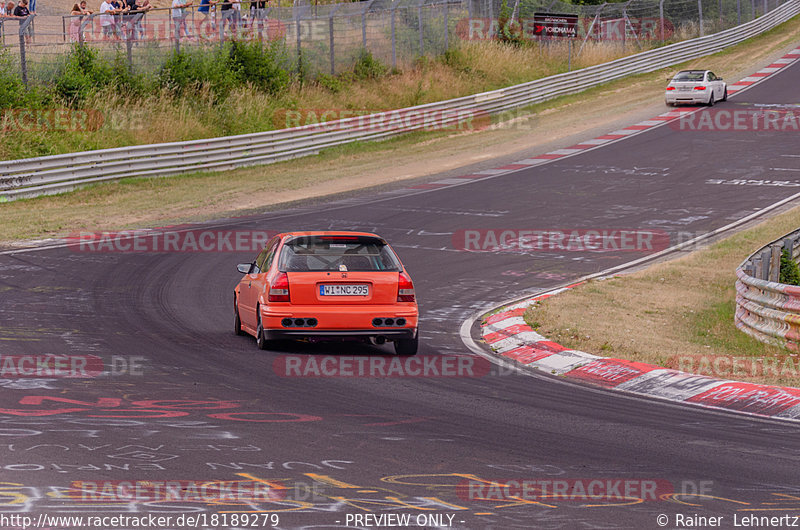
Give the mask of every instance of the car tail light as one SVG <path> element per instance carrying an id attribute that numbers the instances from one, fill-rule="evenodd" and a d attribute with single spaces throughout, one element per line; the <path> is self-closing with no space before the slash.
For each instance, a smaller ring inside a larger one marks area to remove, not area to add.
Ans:
<path id="1" fill-rule="evenodd" d="M 672 91 L 677 89 L 673 86 L 669 86 L 665 89 L 668 91 Z"/>
<path id="2" fill-rule="evenodd" d="M 704 86 L 696 86 L 695 85 L 694 90 L 706 90 L 706 87 Z"/>
<path id="3" fill-rule="evenodd" d="M 284 272 L 279 272 L 270 286 L 268 294 L 268 302 L 290 302 L 290 297 L 288 275 Z"/>
<path id="4" fill-rule="evenodd" d="M 415 292 L 412 280 L 405 272 L 399 272 L 398 293 L 397 302 L 415 302 Z"/>

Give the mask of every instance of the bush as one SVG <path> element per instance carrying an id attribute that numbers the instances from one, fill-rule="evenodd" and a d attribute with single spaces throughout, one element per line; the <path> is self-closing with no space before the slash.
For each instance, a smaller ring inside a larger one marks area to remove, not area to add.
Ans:
<path id="1" fill-rule="evenodd" d="M 162 67 L 158 76 L 161 83 L 179 96 L 198 91 L 204 86 L 209 87 L 218 100 L 224 100 L 233 88 L 250 85 L 264 92 L 275 94 L 284 89 L 289 84 L 289 73 L 283 68 L 280 50 L 276 45 L 265 46 L 258 41 L 250 42 L 231 41 L 223 49 L 173 52 Z"/>
<path id="2" fill-rule="evenodd" d="M 161 68 L 158 75 L 159 81 L 177 96 L 183 96 L 200 91 L 205 85 L 209 88 L 217 100 L 224 100 L 238 83 L 236 73 L 228 67 L 228 61 L 224 51 L 217 49 L 211 52 L 195 51 L 197 52 L 177 51 L 172 53 Z"/>
<path id="3" fill-rule="evenodd" d="M 781 254 L 779 282 L 783 284 L 792 285 L 800 285 L 800 267 L 797 262 L 794 261 L 789 253 L 786 249 L 783 249 Z"/>
<path id="4" fill-rule="evenodd" d="M 71 105 L 79 104 L 96 91 L 110 83 L 113 78 L 112 69 L 97 57 L 97 53 L 88 46 L 75 44 L 68 55 L 64 67 L 55 79 L 54 88 L 57 95 Z"/>
<path id="5" fill-rule="evenodd" d="M 362 50 L 359 54 L 353 69 L 353 75 L 355 79 L 363 80 L 380 78 L 386 74 L 388 70 L 387 66 L 386 66 L 378 60 L 367 50 Z"/>
<path id="6" fill-rule="evenodd" d="M 289 74 L 283 66 L 283 58 L 279 44 L 264 45 L 258 40 L 249 42 L 243 42 L 235 41 L 231 43 L 228 58 L 228 67 L 234 71 L 240 84 L 250 84 L 265 92 L 273 94 L 277 93 L 284 89 L 289 83 Z"/>
<path id="7" fill-rule="evenodd" d="M 340 78 L 333 76 L 325 74 L 319 74 L 316 79 L 317 84 L 321 86 L 334 93 L 338 93 L 342 91 L 343 87 L 343 84 Z"/>
<path id="8" fill-rule="evenodd" d="M 0 100 L 0 109 L 22 107 L 26 101 L 26 88 L 23 83 L 19 74 L 14 67 L 11 59 L 7 50 L 2 50 L 0 53 L 0 92 L 3 96 Z"/>

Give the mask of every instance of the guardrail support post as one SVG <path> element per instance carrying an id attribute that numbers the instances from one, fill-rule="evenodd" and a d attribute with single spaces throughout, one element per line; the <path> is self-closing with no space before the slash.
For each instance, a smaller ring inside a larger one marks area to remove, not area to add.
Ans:
<path id="1" fill-rule="evenodd" d="M 753 277 L 758 278 L 762 278 L 763 266 L 762 258 L 760 255 L 752 258 L 753 270 Z"/>
<path id="2" fill-rule="evenodd" d="M 770 249 L 766 249 L 761 252 L 762 273 L 759 277 L 764 280 L 768 280 L 770 276 L 771 270 L 771 255 L 772 253 Z"/>
<path id="3" fill-rule="evenodd" d="M 659 5 L 659 9 L 660 31 L 660 38 L 662 45 L 665 41 L 665 31 L 664 8 L 664 0 L 660 0 Z"/>
<path id="4" fill-rule="evenodd" d="M 741 25 L 741 0 L 737 0 L 737 25 Z"/>
<path id="5" fill-rule="evenodd" d="M 771 246 L 770 270 L 769 273 L 769 281 L 778 282 L 780 277 L 781 248 L 781 245 L 775 244 Z"/>

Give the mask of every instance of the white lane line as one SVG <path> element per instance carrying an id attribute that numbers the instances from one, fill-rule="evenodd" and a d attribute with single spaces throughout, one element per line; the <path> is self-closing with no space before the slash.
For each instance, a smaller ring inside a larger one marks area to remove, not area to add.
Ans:
<path id="1" fill-rule="evenodd" d="M 625 136 L 640 132 L 642 132 L 641 131 L 633 129 L 620 129 L 607 134 L 610 135 L 625 135 Z"/>
<path id="2" fill-rule="evenodd" d="M 776 171 L 787 171 L 800 172 L 800 168 L 770 168 L 771 170 Z"/>
<path id="3" fill-rule="evenodd" d="M 488 169 L 486 170 L 478 171 L 473 174 L 486 175 L 495 175 L 506 172 L 508 170 L 498 169 Z"/>

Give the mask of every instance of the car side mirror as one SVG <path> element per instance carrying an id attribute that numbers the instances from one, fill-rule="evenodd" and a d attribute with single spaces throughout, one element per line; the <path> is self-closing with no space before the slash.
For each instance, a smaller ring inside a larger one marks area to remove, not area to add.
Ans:
<path id="1" fill-rule="evenodd" d="M 724 79 L 721 77 L 717 77 L 718 82 L 719 81 L 723 81 Z"/>
<path id="2" fill-rule="evenodd" d="M 247 263 L 243 263 L 245 264 L 238 264 L 237 267 L 238 272 L 243 273 L 241 274 L 246 274 L 250 271 L 251 264 Z"/>

